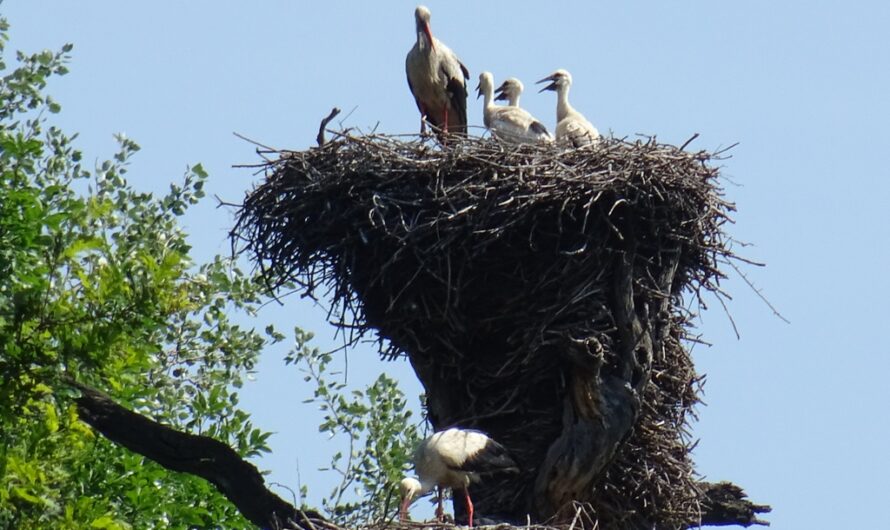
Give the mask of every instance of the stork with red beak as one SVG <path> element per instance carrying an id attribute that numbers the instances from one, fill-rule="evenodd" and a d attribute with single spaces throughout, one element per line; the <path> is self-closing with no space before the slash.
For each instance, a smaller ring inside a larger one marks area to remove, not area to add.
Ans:
<path id="1" fill-rule="evenodd" d="M 556 140 L 569 143 L 576 148 L 599 141 L 600 135 L 596 128 L 579 112 L 574 109 L 569 103 L 568 96 L 572 83 L 572 78 L 569 72 L 563 69 L 559 69 L 549 76 L 537 82 L 538 84 L 550 81 L 550 84 L 543 88 L 540 92 L 547 90 L 556 91 L 558 96 L 557 109 L 557 117 Z"/>
<path id="2" fill-rule="evenodd" d="M 417 478 L 404 478 L 400 484 L 402 499 L 400 510 L 400 519 L 404 521 L 408 519 L 408 508 L 415 498 L 438 487 L 436 516 L 441 521 L 444 517 L 442 494 L 443 488 L 451 488 L 454 493 L 462 491 L 468 516 L 468 526 L 473 527 L 474 507 L 467 487 L 473 482 L 477 482 L 487 475 L 500 472 L 518 472 L 517 464 L 507 452 L 505 448 L 481 432 L 467 429 L 451 428 L 436 433 L 421 442 L 414 454 L 414 464 Z"/>
<path id="3" fill-rule="evenodd" d="M 415 10 L 416 42 L 406 57 L 406 71 L 408 83 L 421 115 L 421 133 L 425 132 L 425 123 L 429 122 L 442 140 L 444 133 L 467 134 L 467 94 L 466 81 L 469 77 L 469 72 L 453 51 L 433 36 L 430 27 L 430 10 L 424 6 L 418 6 Z"/>

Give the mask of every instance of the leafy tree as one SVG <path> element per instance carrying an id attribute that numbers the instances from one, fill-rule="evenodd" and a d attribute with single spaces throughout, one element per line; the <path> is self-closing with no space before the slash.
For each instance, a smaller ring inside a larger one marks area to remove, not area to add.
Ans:
<path id="1" fill-rule="evenodd" d="M 285 337 L 270 326 L 262 334 L 235 324 L 234 315 L 253 315 L 264 299 L 261 283 L 218 255 L 205 264 L 195 264 L 178 219 L 201 198 L 208 175 L 198 163 L 162 198 L 137 191 L 125 180 L 128 166 L 139 145 L 118 135 L 119 150 L 112 158 L 87 170 L 71 136 L 52 126 L 49 117 L 62 107 L 43 91 L 51 77 L 66 74 L 71 44 L 58 51 L 16 55 L 16 67 L 9 72 L 5 61 L 6 21 L 0 21 L 0 216 L 0 528 L 112 529 L 221 527 L 234 529 L 253 527 L 215 487 L 198 476 L 173 472 L 104 438 L 81 420 L 76 404 L 78 384 L 104 389 L 116 403 L 174 429 L 211 437 L 232 447 L 243 458 L 267 451 L 268 434 L 252 426 L 248 414 L 238 407 L 238 390 L 263 347 Z M 315 386 L 313 399 L 328 414 L 319 431 L 347 437 L 350 449 L 346 457 L 335 455 L 330 467 L 343 481 L 322 504 L 335 520 L 352 525 L 380 519 L 393 512 L 396 486 L 419 434 L 395 381 L 383 374 L 368 389 L 349 391 L 328 369 L 333 356 L 308 346 L 310 335 L 296 328 L 296 348 L 286 361 L 297 363 Z"/>
<path id="2" fill-rule="evenodd" d="M 14 69 L 7 70 L 5 44 L 8 25 L 0 22 L 0 330 L 0 528 L 179 528 L 202 527 L 249 528 L 249 524 L 211 484 L 194 476 L 171 472 L 98 436 L 78 418 L 70 379 L 106 390 L 120 404 L 172 427 L 215 437 L 246 457 L 267 450 L 267 434 L 252 426 L 248 414 L 238 407 L 238 389 L 264 345 L 281 337 L 271 329 L 264 335 L 233 323 L 232 314 L 252 314 L 262 300 L 260 285 L 221 256 L 199 265 L 194 263 L 178 218 L 202 198 L 207 173 L 197 164 L 161 198 L 137 191 L 126 180 L 127 166 L 139 147 L 133 141 L 118 135 L 119 151 L 93 169 L 85 168 L 74 138 L 50 124 L 49 116 L 60 111 L 60 105 L 43 92 L 49 78 L 65 74 L 70 44 L 58 52 L 18 53 Z"/>

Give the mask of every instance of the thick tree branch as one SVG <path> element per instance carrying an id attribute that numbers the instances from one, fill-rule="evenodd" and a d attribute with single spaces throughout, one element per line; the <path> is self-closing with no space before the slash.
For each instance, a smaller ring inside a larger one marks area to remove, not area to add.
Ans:
<path id="1" fill-rule="evenodd" d="M 738 525 L 746 527 L 754 525 L 769 526 L 769 523 L 758 518 L 758 514 L 771 512 L 771 507 L 767 505 L 758 505 L 751 502 L 741 488 L 729 482 L 721 482 L 717 483 L 699 483 L 703 493 L 701 525 L 714 526 L 721 526 Z"/>
<path id="2" fill-rule="evenodd" d="M 634 277 L 634 248 L 631 240 L 628 252 L 617 255 L 613 276 L 613 313 L 619 339 L 614 354 L 614 368 L 604 369 L 603 345 L 594 339 L 584 341 L 572 340 L 565 344 L 563 355 L 573 365 L 568 375 L 570 392 L 565 401 L 563 416 L 563 431 L 550 447 L 536 479 L 535 489 L 539 512 L 548 516 L 580 499 L 587 499 L 595 483 L 639 418 L 642 390 L 649 380 L 654 347 L 648 304 L 635 302 Z M 669 294 L 678 256 L 670 254 L 657 289 Z M 667 302 L 663 301 L 659 310 L 667 311 Z"/>
<path id="3" fill-rule="evenodd" d="M 246 519 L 262 528 L 273 530 L 291 529 L 317 530 L 327 524 L 317 512 L 299 510 L 266 488 L 262 476 L 255 466 L 243 459 L 230 447 L 210 437 L 189 434 L 175 430 L 122 407 L 101 391 L 73 382 L 82 394 L 76 401 L 80 418 L 110 440 L 146 457 L 171 470 L 196 475 L 210 482 L 237 507 Z"/>

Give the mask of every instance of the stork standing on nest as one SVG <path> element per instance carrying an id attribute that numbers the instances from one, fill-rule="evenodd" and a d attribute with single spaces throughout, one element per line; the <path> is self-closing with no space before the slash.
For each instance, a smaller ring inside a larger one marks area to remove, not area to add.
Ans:
<path id="1" fill-rule="evenodd" d="M 524 86 L 521 81 L 514 77 L 510 77 L 503 82 L 495 91 L 496 96 L 494 101 L 508 101 L 508 106 L 518 107 L 521 94 L 524 90 Z"/>
<path id="2" fill-rule="evenodd" d="M 400 509 L 400 518 L 403 522 L 408 519 L 408 508 L 413 500 L 437 487 L 437 505 L 436 516 L 441 521 L 444 517 L 442 490 L 450 487 L 453 492 L 462 491 L 468 516 L 468 526 L 473 527 L 474 507 L 470 498 L 468 487 L 471 482 L 478 482 L 482 476 L 500 472 L 518 472 L 517 464 L 502 446 L 480 431 L 451 428 L 436 433 L 422 441 L 414 453 L 414 464 L 417 478 L 406 477 L 400 483 L 402 498 Z"/>
<path id="3" fill-rule="evenodd" d="M 539 91 L 552 90 L 558 93 L 556 141 L 566 141 L 575 147 L 579 147 L 599 141 L 600 135 L 596 128 L 579 112 L 574 109 L 569 103 L 568 96 L 572 83 L 572 78 L 569 72 L 563 69 L 559 69 L 549 76 L 537 82 L 538 84 L 550 81 L 550 84 Z"/>
<path id="4" fill-rule="evenodd" d="M 421 115 L 421 133 L 425 132 L 425 125 L 427 121 L 434 127 L 441 138 L 443 133 L 467 134 L 467 96 L 466 81 L 469 77 L 469 72 L 453 51 L 432 35 L 430 27 L 430 10 L 424 6 L 418 6 L 415 10 L 416 42 L 406 57 L 406 73 L 409 86 Z"/>
<path id="5" fill-rule="evenodd" d="M 492 135 L 500 140 L 510 143 L 527 143 L 548 142 L 552 141 L 552 137 L 543 124 L 532 116 L 528 111 L 514 106 L 499 106 L 493 103 L 492 99 L 493 93 L 493 75 L 489 72 L 481 72 L 479 79 L 479 83 L 477 87 L 478 96 L 484 96 L 483 120 L 486 127 L 491 131 Z"/>

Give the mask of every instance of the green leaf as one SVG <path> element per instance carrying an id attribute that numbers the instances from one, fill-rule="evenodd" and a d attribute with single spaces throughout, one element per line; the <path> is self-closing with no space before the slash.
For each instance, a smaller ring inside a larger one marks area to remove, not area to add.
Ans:
<path id="1" fill-rule="evenodd" d="M 107 515 L 102 516 L 93 520 L 90 525 L 91 528 L 101 529 L 116 530 L 120 529 L 121 525 L 116 522 L 113 518 Z"/>
<path id="2" fill-rule="evenodd" d="M 22 487 L 18 486 L 13 486 L 11 489 L 13 496 L 26 501 L 33 504 L 39 504 L 43 502 L 41 498 L 30 493 Z"/>
<path id="3" fill-rule="evenodd" d="M 194 174 L 201 179 L 205 179 L 208 177 L 208 173 L 204 169 L 202 164 L 198 163 L 199 164 L 193 165 L 191 169 Z M 201 189 L 197 186 L 196 184 L 196 189 Z"/>
<path id="4" fill-rule="evenodd" d="M 97 237 L 85 237 L 74 241 L 63 253 L 63 256 L 70 258 L 74 257 L 83 252 L 100 249 L 104 246 L 104 241 Z"/>

